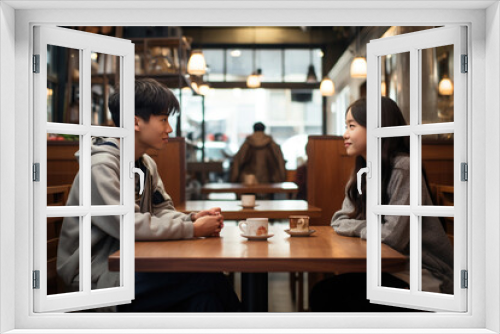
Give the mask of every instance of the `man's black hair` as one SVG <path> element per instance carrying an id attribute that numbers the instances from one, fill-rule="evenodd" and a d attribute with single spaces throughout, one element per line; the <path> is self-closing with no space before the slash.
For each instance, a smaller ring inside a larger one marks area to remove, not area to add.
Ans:
<path id="1" fill-rule="evenodd" d="M 261 131 L 261 132 L 265 131 L 266 126 L 261 122 L 258 122 L 253 125 L 254 132 Z"/>
<path id="2" fill-rule="evenodd" d="M 135 115 L 140 117 L 147 122 L 149 121 L 151 115 L 160 115 L 165 114 L 169 116 L 179 111 L 180 107 L 177 99 L 170 89 L 153 79 L 145 78 L 143 79 L 135 80 Z M 115 126 L 120 126 L 120 93 L 118 88 L 115 92 L 111 95 L 108 102 L 108 106 L 112 116 Z"/>

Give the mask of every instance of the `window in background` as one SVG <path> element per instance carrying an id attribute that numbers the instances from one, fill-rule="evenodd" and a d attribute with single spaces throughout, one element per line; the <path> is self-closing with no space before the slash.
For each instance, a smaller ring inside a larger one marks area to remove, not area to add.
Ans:
<path id="1" fill-rule="evenodd" d="M 215 82 L 220 82 L 225 81 L 224 74 L 224 70 L 225 54 L 224 50 L 220 49 L 204 49 L 203 52 L 208 69 L 208 76 L 206 76 L 210 81 Z"/>
<path id="2" fill-rule="evenodd" d="M 321 96 L 318 90 L 300 91 L 301 97 L 297 98 L 298 93 L 289 89 L 254 89 L 250 90 L 234 88 L 235 89 L 213 89 L 205 98 L 205 160 L 210 161 L 224 161 L 224 166 L 229 167 L 230 157 L 236 153 L 248 135 L 253 134 L 253 123 L 260 121 L 266 125 L 266 133 L 272 135 L 274 139 L 281 147 L 287 163 L 287 169 L 296 169 L 298 159 L 303 159 L 308 135 L 316 135 L 321 134 Z M 202 97 L 183 92 L 182 99 L 182 136 L 196 147 L 201 147 L 202 109 Z M 195 154 L 198 162 L 201 158 L 201 151 Z M 309 99 L 304 99 L 304 95 L 309 95 Z M 176 125 L 173 118 L 171 124 Z"/>
<path id="3" fill-rule="evenodd" d="M 227 66 L 226 81 L 246 81 L 247 76 L 254 70 L 253 65 L 253 49 L 229 49 L 225 50 L 226 54 L 226 62 Z"/>

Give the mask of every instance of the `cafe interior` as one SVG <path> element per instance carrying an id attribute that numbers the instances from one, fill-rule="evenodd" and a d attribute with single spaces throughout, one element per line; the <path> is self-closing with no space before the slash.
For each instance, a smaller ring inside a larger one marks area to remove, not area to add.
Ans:
<path id="1" fill-rule="evenodd" d="M 322 257 L 331 253 L 332 242 L 346 242 L 345 248 L 350 240 L 338 239 L 331 227 L 331 218 L 342 206 L 346 187 L 355 164 L 355 158 L 346 154 L 344 139 L 346 111 L 349 105 L 367 94 L 367 76 L 366 45 L 372 40 L 426 30 L 434 27 L 367 26 L 337 27 L 326 26 L 164 27 L 83 26 L 66 28 L 130 40 L 135 46 L 135 78 L 154 78 L 172 90 L 179 102 L 180 110 L 169 118 L 173 131 L 163 149 L 147 151 L 156 163 L 166 191 L 170 195 L 177 211 L 188 213 L 220 206 L 224 220 L 220 241 L 184 240 L 136 243 L 136 253 L 149 247 L 164 248 L 166 254 L 163 260 L 156 259 L 153 269 L 171 271 L 212 271 L 223 272 L 244 304 L 244 311 L 285 312 L 310 312 L 309 293 L 314 285 L 324 279 L 343 272 L 362 272 L 366 248 L 351 251 L 361 253 L 345 261 Z M 51 45 L 47 51 L 47 122 L 79 124 L 79 51 Z M 423 123 L 453 122 L 453 46 L 442 46 L 422 52 Z M 285 163 L 285 176 L 280 182 L 262 182 L 250 173 L 236 180 L 232 177 L 235 157 L 257 122 L 265 124 L 265 131 L 279 146 Z M 47 138 L 47 206 L 65 205 L 79 167 L 75 154 L 80 148 L 80 136 L 48 133 Z M 454 134 L 422 135 L 422 167 L 435 205 L 453 206 L 453 186 Z M 114 126 L 107 102 L 120 81 L 120 60 L 118 56 L 91 53 L 92 125 Z M 399 53 L 382 57 L 381 94 L 397 102 L 408 124 L 410 112 L 409 79 L 409 53 Z M 62 222 L 62 218 L 47 218 L 47 291 L 48 295 L 64 293 L 65 287 L 57 272 L 57 252 Z M 407 257 L 387 247 L 387 266 L 406 265 Z M 249 225 L 254 218 L 265 218 L 266 235 L 251 235 Z M 444 217 L 441 224 L 453 246 L 453 218 Z M 109 270 L 121 270 L 114 253 L 109 260 Z M 136 271 L 149 269 L 136 261 Z M 305 231 L 295 230 L 299 224 L 307 224 Z M 181 246 L 183 242 L 197 242 L 191 246 Z M 218 257 L 204 256 L 217 251 Z"/>

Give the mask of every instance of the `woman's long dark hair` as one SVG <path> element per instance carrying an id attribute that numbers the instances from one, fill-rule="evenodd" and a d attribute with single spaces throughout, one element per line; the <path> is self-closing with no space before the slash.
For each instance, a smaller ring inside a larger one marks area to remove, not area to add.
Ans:
<path id="1" fill-rule="evenodd" d="M 382 204 L 388 204 L 389 200 L 387 190 L 393 167 L 393 158 L 399 155 L 409 155 L 409 138 L 405 137 L 392 137 L 382 139 L 382 181 Z M 363 174 L 362 181 L 362 195 L 359 195 L 357 188 L 357 172 L 362 168 L 366 166 L 366 160 L 361 156 L 357 156 L 355 162 L 355 167 L 351 176 L 347 189 L 347 195 L 349 199 L 354 205 L 355 209 L 349 214 L 350 218 L 357 219 L 366 219 L 366 178 Z M 382 127 L 399 126 L 407 125 L 400 109 L 394 101 L 385 97 L 381 97 L 381 104 L 382 110 L 381 117 Z M 351 104 L 346 110 L 346 114 L 350 111 L 353 118 L 360 125 L 366 128 L 367 103 L 364 97 Z"/>

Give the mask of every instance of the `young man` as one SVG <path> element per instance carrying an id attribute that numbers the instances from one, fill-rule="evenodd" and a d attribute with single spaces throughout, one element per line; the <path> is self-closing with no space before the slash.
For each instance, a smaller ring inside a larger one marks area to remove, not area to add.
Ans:
<path id="1" fill-rule="evenodd" d="M 223 217 L 220 213 L 220 208 L 214 208 L 196 213 L 186 214 L 175 211 L 172 200 L 165 190 L 154 160 L 145 153 L 148 148 L 161 149 L 167 141 L 172 129 L 167 118 L 179 110 L 179 104 L 172 92 L 153 79 L 142 79 L 135 82 L 135 152 L 136 166 L 145 173 L 144 192 L 139 196 L 139 177 L 136 178 L 135 205 L 135 240 L 186 239 L 196 237 L 217 237 L 223 226 Z M 120 306 L 119 311 L 139 312 L 198 311 L 237 311 L 239 307 L 238 299 L 222 273 L 136 273 L 135 299 L 131 304 Z M 118 139 L 97 137 L 92 139 L 91 162 L 91 205 L 117 205 L 120 201 L 120 143 Z M 119 286 L 119 272 L 108 271 L 108 256 L 119 249 L 120 227 L 120 216 L 93 216 L 91 230 L 92 256 L 92 288 L 96 289 Z M 58 249 L 57 264 L 58 273 L 70 290 L 77 291 L 79 283 L 79 222 L 77 218 L 64 218 Z M 118 91 L 109 98 L 109 107 L 116 125 L 120 125 L 120 97 Z M 79 175 L 77 173 L 69 195 L 67 205 L 79 205 Z"/>

